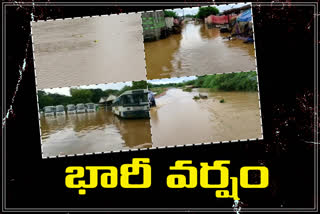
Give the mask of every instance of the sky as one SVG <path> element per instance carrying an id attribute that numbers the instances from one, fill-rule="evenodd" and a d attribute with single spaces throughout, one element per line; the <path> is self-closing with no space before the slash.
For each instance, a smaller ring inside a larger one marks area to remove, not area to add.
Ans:
<path id="1" fill-rule="evenodd" d="M 43 90 L 47 93 L 55 93 L 68 96 L 71 96 L 70 92 L 70 88 L 88 89 L 100 89 L 104 90 L 109 89 L 114 89 L 119 90 L 123 88 L 125 86 L 132 86 L 132 82 L 130 81 L 131 82 L 126 82 L 112 83 L 106 84 L 90 85 L 74 87 L 65 87 L 59 88 L 45 89 Z"/>
<path id="2" fill-rule="evenodd" d="M 180 16 L 182 16 L 183 14 L 183 10 L 184 12 L 184 16 L 185 15 L 189 14 L 194 15 L 198 12 L 199 8 L 200 7 L 194 7 L 190 8 L 176 9 L 172 10 L 174 11 Z M 240 3 L 236 4 L 232 4 L 224 5 L 214 6 L 218 8 L 220 12 L 222 12 L 226 10 L 230 10 L 229 9 L 241 7 L 245 5 L 248 5 L 248 3 Z"/>
<path id="3" fill-rule="evenodd" d="M 168 79 L 164 79 L 150 80 L 146 81 L 149 83 L 156 84 L 160 84 L 175 83 L 180 83 L 186 81 L 188 81 L 193 80 L 198 78 L 195 76 L 190 76 L 188 77 L 172 78 Z"/>

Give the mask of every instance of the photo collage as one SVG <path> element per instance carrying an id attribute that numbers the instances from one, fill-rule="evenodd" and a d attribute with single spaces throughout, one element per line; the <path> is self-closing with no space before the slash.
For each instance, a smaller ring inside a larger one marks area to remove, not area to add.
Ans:
<path id="1" fill-rule="evenodd" d="M 187 8 L 135 13 L 32 22 L 32 32 L 37 88 L 39 118 L 43 158 L 65 156 L 158 148 L 248 140 L 263 139 L 254 39 L 253 22 L 251 4 L 242 3 L 234 7 L 226 5 Z"/>

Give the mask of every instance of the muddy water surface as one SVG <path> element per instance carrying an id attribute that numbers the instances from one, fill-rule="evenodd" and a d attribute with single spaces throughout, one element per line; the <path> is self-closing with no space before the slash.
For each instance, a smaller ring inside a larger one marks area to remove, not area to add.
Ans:
<path id="1" fill-rule="evenodd" d="M 153 146 L 165 146 L 181 144 L 192 144 L 208 142 L 243 139 L 260 138 L 261 134 L 260 116 L 258 98 L 258 92 L 210 92 L 206 89 L 195 89 L 191 92 L 185 92 L 180 89 L 169 89 L 164 96 L 156 98 L 157 107 L 151 108 L 151 119 Z M 208 95 L 208 99 L 193 100 L 193 96 L 199 95 L 200 92 Z M 221 98 L 225 100 L 225 103 L 220 103 Z"/>
<path id="2" fill-rule="evenodd" d="M 209 29 L 203 24 L 195 24 L 192 22 L 184 25 L 181 34 L 172 35 L 165 39 L 144 43 L 145 48 L 147 71 L 147 75 L 148 79 L 168 78 L 173 77 L 198 75 L 219 73 L 243 71 L 255 70 L 255 63 L 254 44 L 246 44 L 241 40 L 236 39 L 232 40 L 224 39 L 230 34 L 221 34 L 218 28 Z"/>
<path id="3" fill-rule="evenodd" d="M 134 119 L 130 120 L 120 119 L 112 114 L 110 111 L 101 110 L 94 113 L 89 113 L 52 117 L 41 117 L 42 144 L 43 148 L 44 156 L 50 156 L 74 154 L 81 154 L 86 153 L 112 151 L 133 148 L 147 148 L 152 146 L 151 142 L 150 125 L 149 119 Z"/>
<path id="4" fill-rule="evenodd" d="M 122 14 L 115 16 L 105 16 L 79 19 L 61 20 L 45 22 L 34 22 L 32 26 L 38 89 L 83 85 L 98 84 L 112 82 L 119 82 L 146 79 L 143 39 L 142 33 L 141 14 Z"/>

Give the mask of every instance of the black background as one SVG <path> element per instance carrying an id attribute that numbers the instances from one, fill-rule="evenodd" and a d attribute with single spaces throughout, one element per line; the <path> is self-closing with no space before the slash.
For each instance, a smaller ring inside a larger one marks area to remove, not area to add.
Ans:
<path id="1" fill-rule="evenodd" d="M 270 183 L 268 188 L 255 190 L 239 189 L 243 210 L 254 208 L 313 208 L 316 200 L 314 181 L 314 152 L 316 148 L 312 143 L 314 134 L 313 114 L 315 110 L 314 105 L 314 68 L 315 58 L 314 47 L 318 42 L 314 36 L 314 7 L 290 4 L 280 5 L 254 4 L 253 9 L 256 48 L 264 140 L 252 142 L 243 142 L 141 151 L 116 153 L 51 159 L 42 159 L 33 65 L 32 48 L 30 38 L 30 14 L 32 7 L 22 4 L 22 6 L 6 6 L 5 40 L 6 46 L 5 62 L 6 68 L 3 81 L 6 103 L 4 110 L 9 109 L 19 75 L 19 67 L 27 55 L 27 66 L 13 105 L 13 110 L 3 130 L 4 148 L 3 146 L 5 182 L 5 198 L 4 209 L 9 210 L 15 208 L 43 208 L 47 210 L 52 208 L 179 208 L 186 210 L 193 208 L 227 208 L 231 210 L 233 199 L 216 199 L 214 190 L 198 188 L 192 189 L 170 189 L 166 187 L 166 177 L 170 174 L 169 167 L 177 160 L 191 160 L 199 168 L 199 162 L 207 162 L 211 163 L 215 160 L 231 160 L 230 171 L 231 176 L 239 176 L 239 171 L 242 166 L 264 164 L 270 169 Z M 119 166 L 125 163 L 130 163 L 132 158 L 137 157 L 150 158 L 152 169 L 152 186 L 148 189 L 124 189 L 120 187 L 113 189 L 88 189 L 86 196 L 79 196 L 76 189 L 65 188 L 65 170 L 67 166 L 84 166 L 88 165 Z M 75 6 L 36 6 L 34 11 L 35 19 L 61 18 L 140 11 L 169 8 L 181 8 L 184 4 L 167 6 L 164 4 L 156 6 L 124 6 L 120 3 L 115 6 L 89 6 L 85 7 Z"/>

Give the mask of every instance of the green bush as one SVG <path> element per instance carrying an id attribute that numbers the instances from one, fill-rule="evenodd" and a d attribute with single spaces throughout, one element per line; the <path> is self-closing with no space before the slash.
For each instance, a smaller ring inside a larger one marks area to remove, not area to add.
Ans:
<path id="1" fill-rule="evenodd" d="M 250 72 L 231 73 L 227 74 L 209 75 L 208 75 L 200 77 L 196 80 L 194 84 L 196 87 L 205 88 L 209 88 L 213 90 L 234 91 L 257 91 L 257 78 L 255 70 Z"/>
<path id="2" fill-rule="evenodd" d="M 191 92 L 192 90 L 192 88 L 183 88 L 182 90 L 187 92 Z"/>
<path id="3" fill-rule="evenodd" d="M 198 96 L 194 96 L 193 99 L 195 100 L 199 100 L 201 98 Z"/>
<path id="4" fill-rule="evenodd" d="M 179 16 L 175 13 L 177 12 L 171 11 L 164 11 L 164 16 L 167 17 L 171 17 L 176 18 Z"/>
<path id="5" fill-rule="evenodd" d="M 257 91 L 257 75 L 255 71 L 251 71 L 249 72 L 230 73 L 226 74 L 206 75 L 197 77 L 197 79 L 180 83 L 155 84 L 148 83 L 148 88 L 167 88 L 174 87 L 176 88 L 181 87 L 185 91 L 189 91 L 190 89 L 184 86 L 191 85 L 197 88 L 208 88 L 212 91 L 218 91 L 216 90 L 227 91 Z"/>

